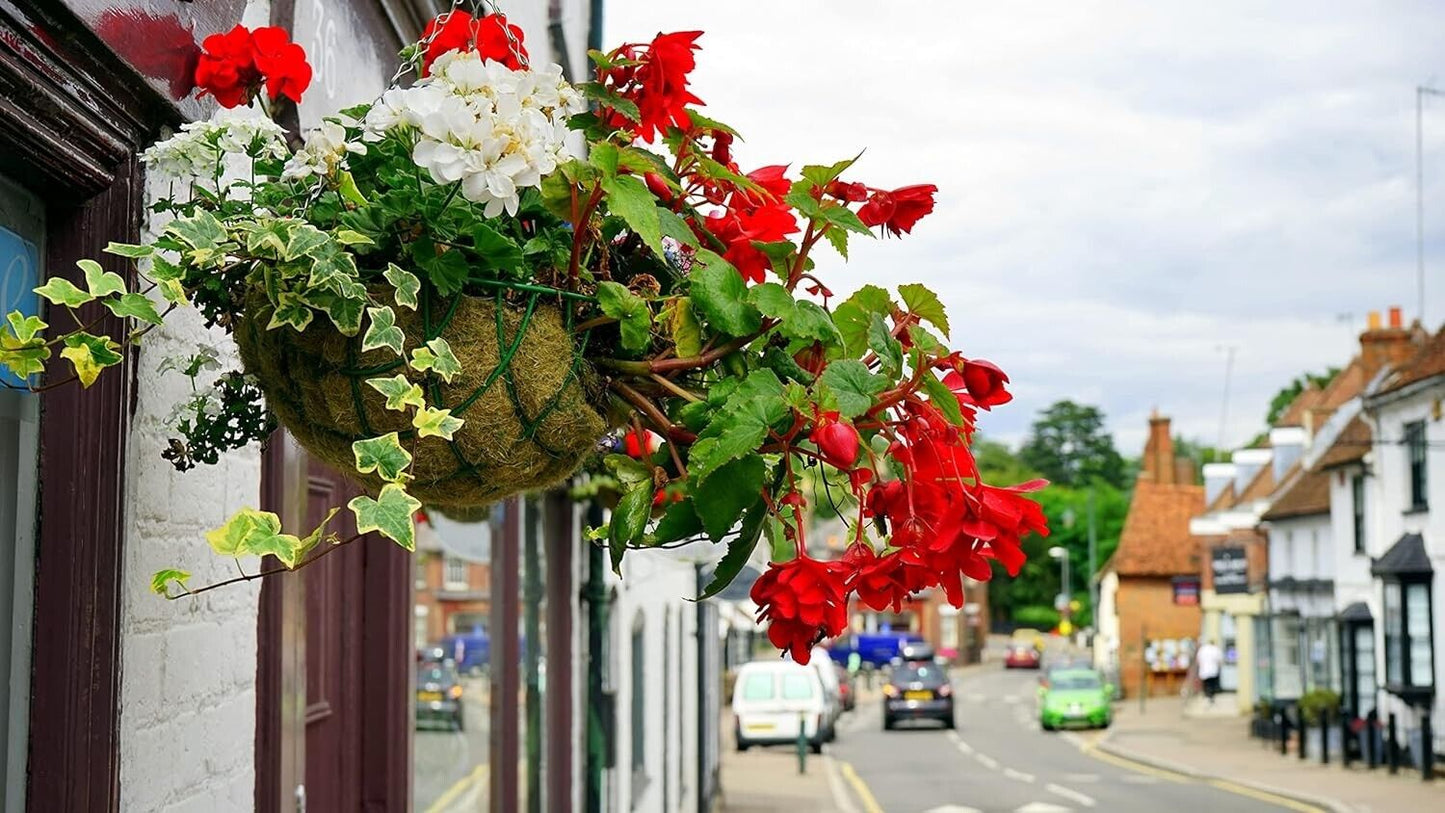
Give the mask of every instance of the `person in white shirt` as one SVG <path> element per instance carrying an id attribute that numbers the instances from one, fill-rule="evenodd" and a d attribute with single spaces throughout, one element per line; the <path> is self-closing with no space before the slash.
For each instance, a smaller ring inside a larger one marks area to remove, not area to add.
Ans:
<path id="1" fill-rule="evenodd" d="M 1223 653 L 1215 641 L 1211 639 L 1199 647 L 1195 655 L 1195 659 L 1197 674 L 1202 683 L 1205 694 L 1211 704 L 1219 689 L 1219 678 L 1223 661 Z"/>

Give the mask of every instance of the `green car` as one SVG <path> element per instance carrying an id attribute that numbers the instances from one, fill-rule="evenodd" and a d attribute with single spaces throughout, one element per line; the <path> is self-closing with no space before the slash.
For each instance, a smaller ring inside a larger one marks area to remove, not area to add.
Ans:
<path id="1" fill-rule="evenodd" d="M 1113 687 L 1104 682 L 1097 671 L 1082 669 L 1050 670 L 1047 683 L 1039 688 L 1041 727 L 1046 731 L 1068 726 L 1109 727 L 1112 720 L 1111 704 Z"/>

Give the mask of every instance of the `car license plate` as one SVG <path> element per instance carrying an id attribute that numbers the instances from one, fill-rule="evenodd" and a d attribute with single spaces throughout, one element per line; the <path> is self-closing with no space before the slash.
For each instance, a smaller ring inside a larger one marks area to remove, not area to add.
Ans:
<path id="1" fill-rule="evenodd" d="M 774 723 L 768 722 L 763 723 L 752 723 L 745 726 L 746 729 L 750 732 L 767 732 L 775 730 L 776 727 Z"/>
<path id="2" fill-rule="evenodd" d="M 1081 704 L 1070 704 L 1069 711 L 1071 715 L 1081 715 L 1083 711 Z"/>
<path id="3" fill-rule="evenodd" d="M 424 702 L 431 702 L 440 701 L 443 695 L 439 692 L 424 692 L 418 692 L 418 700 Z"/>
<path id="4" fill-rule="evenodd" d="M 906 700 L 929 700 L 933 699 L 933 692 L 928 690 L 915 690 L 911 691 L 907 691 L 904 696 Z"/>

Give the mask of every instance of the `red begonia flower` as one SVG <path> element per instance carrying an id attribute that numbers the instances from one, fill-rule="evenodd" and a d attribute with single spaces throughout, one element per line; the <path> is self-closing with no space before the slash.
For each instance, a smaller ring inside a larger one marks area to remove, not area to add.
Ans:
<path id="1" fill-rule="evenodd" d="M 260 74 L 256 67 L 251 31 L 239 24 L 228 32 L 213 34 L 205 38 L 195 72 L 195 81 L 203 96 L 209 92 L 222 107 L 232 108 L 248 103 L 253 89 L 260 82 Z"/>
<path id="2" fill-rule="evenodd" d="M 825 461 L 837 468 L 847 470 L 854 466 L 859 455 L 860 438 L 856 429 L 850 424 L 839 420 L 839 412 L 827 412 L 820 416 L 815 428 L 808 439 L 816 445 Z"/>
<path id="3" fill-rule="evenodd" d="M 962 388 L 967 390 L 973 404 L 984 409 L 1007 403 L 1014 397 L 1004 387 L 1010 380 L 1003 371 L 991 362 L 980 359 L 962 361 L 962 373 L 950 373 L 943 382 L 956 391 L 960 388 L 955 384 L 962 384 Z"/>
<path id="4" fill-rule="evenodd" d="M 629 430 L 623 437 L 624 450 L 627 455 L 636 459 L 642 459 L 649 456 L 659 448 L 658 436 L 648 430 Z"/>
<path id="5" fill-rule="evenodd" d="M 845 554 L 842 561 L 853 571 L 848 575 L 847 587 L 856 592 L 859 600 L 875 611 L 884 612 L 890 607 L 896 612 L 900 612 L 902 603 L 912 593 L 927 586 L 931 579 L 928 564 L 916 549 L 904 548 L 880 557 L 868 544 L 853 544 Z"/>
<path id="6" fill-rule="evenodd" d="M 752 601 L 759 606 L 758 619 L 769 623 L 768 637 L 775 646 L 790 653 L 794 661 L 806 665 L 810 660 L 812 647 L 825 638 L 838 636 L 847 628 L 847 604 L 844 585 L 845 566 L 839 562 L 823 562 L 801 555 L 785 563 L 772 563 L 754 584 L 750 594 Z"/>
<path id="7" fill-rule="evenodd" d="M 906 186 L 892 191 L 875 191 L 872 197 L 858 210 L 857 215 L 864 224 L 870 227 L 883 226 L 885 231 L 895 236 L 910 232 L 919 219 L 933 211 L 937 186 L 930 184 Z"/>
<path id="8" fill-rule="evenodd" d="M 306 60 L 305 51 L 300 45 L 290 41 L 288 33 L 280 27 L 264 27 L 255 29 L 252 33 L 255 66 L 265 78 L 266 92 L 273 101 L 282 95 L 299 104 L 302 96 L 312 80 L 312 69 Z"/>
<path id="9" fill-rule="evenodd" d="M 734 206 L 765 206 L 780 202 L 790 189 L 793 183 L 784 176 L 788 165 L 770 165 L 747 173 L 746 177 L 758 186 L 757 190 L 739 190 L 734 196 Z"/>

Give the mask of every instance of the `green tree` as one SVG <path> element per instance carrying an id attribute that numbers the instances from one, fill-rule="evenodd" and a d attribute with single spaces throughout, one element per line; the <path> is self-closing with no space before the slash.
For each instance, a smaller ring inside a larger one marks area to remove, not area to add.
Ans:
<path id="1" fill-rule="evenodd" d="M 1062 400 L 1045 409 L 1032 425 L 1031 433 L 1019 453 L 1020 460 L 1055 484 L 1073 487 L 1100 481 L 1121 489 L 1127 486 L 1127 465 L 1114 446 L 1112 438 L 1104 429 L 1104 414 L 1098 407 Z"/>
<path id="2" fill-rule="evenodd" d="M 1330 366 L 1322 373 L 1306 372 L 1294 378 L 1273 396 L 1269 405 L 1265 421 L 1267 426 L 1273 426 L 1293 401 L 1310 385 L 1321 389 L 1328 386 L 1340 371 L 1340 367 Z"/>

